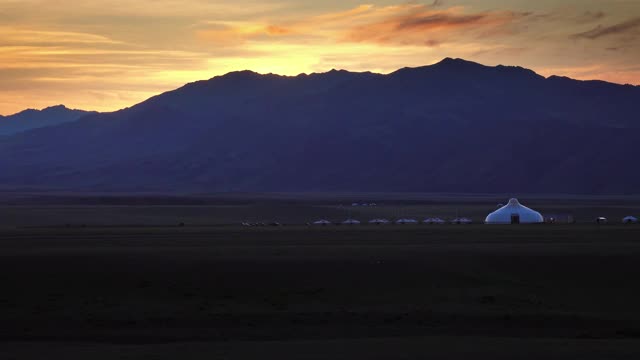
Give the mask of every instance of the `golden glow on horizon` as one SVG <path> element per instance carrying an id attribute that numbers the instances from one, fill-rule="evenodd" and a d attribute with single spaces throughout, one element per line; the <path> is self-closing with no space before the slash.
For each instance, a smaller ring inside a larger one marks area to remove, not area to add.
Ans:
<path id="1" fill-rule="evenodd" d="M 447 57 L 459 57 L 489 65 L 506 64 L 528 67 L 545 76 L 556 74 L 581 79 L 601 79 L 619 83 L 640 84 L 640 2 L 624 0 L 542 0 L 534 4 L 523 0 L 450 0 L 406 3 L 382 0 L 363 3 L 347 0 L 340 3 L 285 0 L 273 1 L 239 0 L 233 2 L 193 0 L 99 0 L 80 3 L 70 0 L 0 0 L 0 114 L 11 114 L 26 108 L 40 108 L 57 104 L 90 110 L 109 111 L 133 105 L 161 92 L 173 89 L 186 83 L 240 70 L 290 75 L 339 69 L 388 73 L 402 67 L 428 65 Z"/>

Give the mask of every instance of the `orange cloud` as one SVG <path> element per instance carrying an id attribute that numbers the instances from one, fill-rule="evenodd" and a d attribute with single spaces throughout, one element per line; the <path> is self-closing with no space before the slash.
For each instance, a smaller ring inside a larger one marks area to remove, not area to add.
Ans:
<path id="1" fill-rule="evenodd" d="M 205 28 L 196 31 L 197 38 L 201 40 L 214 43 L 220 46 L 237 46 L 241 45 L 248 40 L 254 39 L 258 39 L 265 36 L 270 37 L 284 36 L 294 33 L 293 29 L 288 27 L 268 24 L 250 23 L 218 24 L 215 23 L 211 24 L 207 24 Z"/>
<path id="2" fill-rule="evenodd" d="M 281 26 L 269 25 L 265 27 L 264 32 L 268 34 L 273 36 L 286 35 L 292 33 L 292 30 Z"/>
<path id="3" fill-rule="evenodd" d="M 640 84 L 640 71 L 636 59 L 640 58 L 639 26 L 640 1 L 618 1 L 616 6 L 609 6 L 609 0 L 589 0 L 590 5 L 562 5 L 546 1 L 524 6 L 522 1 L 472 0 L 439 1 L 393 3 L 388 0 L 371 0 L 362 5 L 352 2 L 301 2 L 297 0 L 236 0 L 232 2 L 217 0 L 107 0 L 79 2 L 75 0 L 0 0 L 0 114 L 15 112 L 27 107 L 41 107 L 61 103 L 76 108 L 114 110 L 143 100 L 148 96 L 194 81 L 235 70 L 248 70 L 294 75 L 303 72 L 319 72 L 337 68 L 359 71 L 389 72 L 404 66 L 418 66 L 436 62 L 445 57 L 459 57 L 491 65 L 502 64 L 522 65 L 544 73 Z M 599 63 L 596 68 L 579 68 Z"/>
<path id="4" fill-rule="evenodd" d="M 342 39 L 343 41 L 362 42 L 372 42 L 381 44 L 420 45 L 426 45 L 430 46 L 439 44 L 443 42 L 453 42 L 454 36 L 457 32 L 465 31 L 468 39 L 469 31 L 486 33 L 492 32 L 529 15 L 525 13 L 498 12 L 465 13 L 462 8 L 452 8 L 441 10 L 422 5 L 405 5 L 396 7 L 392 11 L 388 11 L 383 18 L 354 27 L 346 32 Z"/>
<path id="5" fill-rule="evenodd" d="M 579 33 L 572 36 L 575 38 L 581 38 L 593 40 L 603 37 L 612 35 L 623 34 L 631 32 L 640 29 L 640 16 L 620 23 L 609 26 L 604 27 L 600 25 L 595 28 L 585 32 Z"/>
<path id="6" fill-rule="evenodd" d="M 529 13 L 501 12 L 489 12 L 467 13 L 463 7 L 444 8 L 417 4 L 404 4 L 391 6 L 361 5 L 345 11 L 333 12 L 303 18 L 292 21 L 285 21 L 262 24 L 258 23 L 212 24 L 207 28 L 198 31 L 198 37 L 221 45 L 230 44 L 241 44 L 248 40 L 268 40 L 272 36 L 296 35 L 298 39 L 318 38 L 338 43 L 351 42 L 400 45 L 421 45 L 434 46 L 446 42 L 455 42 L 456 32 L 465 31 L 463 38 L 468 39 L 472 34 L 493 35 L 501 35 L 505 33 L 502 28 L 520 19 L 527 17 Z M 289 40 L 295 43 L 296 39 L 290 37 Z"/>

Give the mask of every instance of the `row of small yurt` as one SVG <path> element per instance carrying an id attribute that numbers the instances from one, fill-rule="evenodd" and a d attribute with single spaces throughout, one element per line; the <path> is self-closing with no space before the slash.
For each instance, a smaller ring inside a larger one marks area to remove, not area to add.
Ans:
<path id="1" fill-rule="evenodd" d="M 544 218 L 540 213 L 521 204 L 518 199 L 512 198 L 505 206 L 499 205 L 498 209 L 488 215 L 485 220 L 485 224 L 536 224 L 545 222 Z M 471 224 L 473 220 L 463 217 L 452 219 L 451 224 Z M 447 222 L 439 218 L 428 218 L 421 222 L 425 224 L 443 224 Z M 414 219 L 403 218 L 395 221 L 396 224 L 418 224 L 418 221 Z M 622 219 L 622 222 L 626 224 L 634 224 L 638 223 L 638 219 L 633 216 L 628 216 Z M 391 221 L 384 219 L 372 219 L 369 223 L 378 225 L 391 223 Z M 360 221 L 352 219 L 348 219 L 341 224 L 350 225 L 359 225 Z M 316 225 L 328 225 L 332 223 L 325 220 L 320 220 L 313 223 Z M 607 222 L 606 218 L 598 218 L 597 222 L 602 224 Z"/>
<path id="2" fill-rule="evenodd" d="M 399 219 L 392 223 L 402 225 L 415 225 L 419 223 L 418 220 L 406 218 L 407 219 Z M 445 220 L 438 218 L 428 218 L 421 222 L 424 224 L 446 224 Z M 382 218 L 371 220 L 367 223 L 376 225 L 391 224 L 392 221 Z M 450 221 L 453 224 L 471 224 L 472 220 L 468 218 L 456 218 Z M 335 224 L 353 225 L 358 225 L 362 223 L 357 220 L 353 219 L 348 219 L 344 221 Z M 330 221 L 323 219 L 311 223 L 314 225 L 325 226 L 334 224 Z"/>

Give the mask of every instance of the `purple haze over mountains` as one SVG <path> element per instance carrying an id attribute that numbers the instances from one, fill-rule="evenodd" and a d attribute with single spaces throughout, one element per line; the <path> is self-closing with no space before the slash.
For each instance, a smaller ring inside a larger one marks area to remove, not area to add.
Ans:
<path id="1" fill-rule="evenodd" d="M 62 105 L 57 105 L 40 110 L 28 109 L 13 115 L 7 116 L 0 116 L 0 136 L 7 136 L 34 129 L 56 125 L 77 120 L 81 117 L 91 113 L 86 111 L 69 109 Z"/>

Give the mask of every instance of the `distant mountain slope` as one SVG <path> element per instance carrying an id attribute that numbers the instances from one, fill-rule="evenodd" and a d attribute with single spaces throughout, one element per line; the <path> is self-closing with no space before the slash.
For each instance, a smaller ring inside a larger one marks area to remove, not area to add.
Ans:
<path id="1" fill-rule="evenodd" d="M 446 59 L 437 64 L 418 68 L 405 68 L 388 75 L 339 71 L 293 77 L 237 72 L 190 84 L 115 113 L 87 115 L 82 121 L 22 133 L 0 141 L 0 183 L 0 187 L 22 187 L 138 191 L 382 191 L 560 193 L 640 193 L 640 169 L 636 166 L 640 131 L 637 107 L 640 102 L 640 88 L 593 81 L 578 81 L 557 77 L 545 78 L 520 67 L 489 67 L 458 59 Z"/>
<path id="2" fill-rule="evenodd" d="M 6 136 L 37 128 L 55 125 L 76 120 L 90 113 L 85 111 L 79 110 L 69 109 L 62 105 L 58 105 L 40 110 L 29 109 L 13 115 L 7 116 L 0 116 L 0 136 Z"/>

